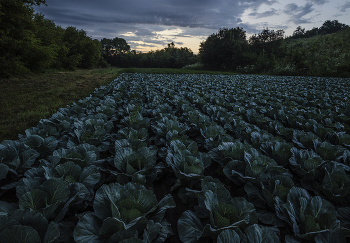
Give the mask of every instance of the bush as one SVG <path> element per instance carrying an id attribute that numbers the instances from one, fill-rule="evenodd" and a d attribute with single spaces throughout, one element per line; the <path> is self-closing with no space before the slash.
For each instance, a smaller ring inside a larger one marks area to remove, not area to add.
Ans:
<path id="1" fill-rule="evenodd" d="M 204 64 L 198 62 L 194 64 L 187 65 L 184 67 L 183 68 L 183 69 L 194 70 L 201 70 L 205 69 L 205 68 Z"/>

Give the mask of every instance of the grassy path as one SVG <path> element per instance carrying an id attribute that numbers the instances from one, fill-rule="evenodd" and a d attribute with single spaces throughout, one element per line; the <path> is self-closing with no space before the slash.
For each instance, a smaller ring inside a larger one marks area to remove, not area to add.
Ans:
<path id="1" fill-rule="evenodd" d="M 97 88 L 101 86 L 109 83 L 117 77 L 119 73 L 117 68 L 109 69 L 78 70 L 69 72 L 61 72 L 41 74 L 35 74 L 24 77 L 19 77 L 7 79 L 0 79 L 0 142 L 9 139 L 18 139 L 18 134 L 25 134 L 25 130 L 31 127 L 36 126 L 41 119 L 48 118 L 60 108 L 71 104 L 76 101 L 88 96 Z"/>

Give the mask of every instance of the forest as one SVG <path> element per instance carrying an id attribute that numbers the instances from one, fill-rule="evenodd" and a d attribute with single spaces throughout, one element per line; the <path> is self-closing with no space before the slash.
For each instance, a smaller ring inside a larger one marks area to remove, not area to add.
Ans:
<path id="1" fill-rule="evenodd" d="M 348 40 L 350 36 L 350 30 L 348 25 L 340 23 L 336 20 L 326 20 L 321 27 L 306 31 L 300 26 L 297 27 L 292 36 L 285 36 L 283 30 L 271 30 L 266 28 L 259 33 L 253 35 L 247 38 L 245 30 L 239 27 L 230 29 L 224 28 L 213 34 L 200 44 L 199 54 L 200 62 L 207 68 L 211 68 L 219 70 L 233 70 L 245 73 L 259 73 L 281 75 L 324 76 L 335 76 L 350 77 L 350 46 Z"/>
<path id="2" fill-rule="evenodd" d="M 280 75 L 335 76 L 350 77 L 350 45 L 348 41 L 350 34 L 350 30 L 348 25 L 340 23 L 336 20 L 326 20 L 321 27 L 315 27 L 311 30 L 306 30 L 299 25 L 291 36 L 285 36 L 284 30 L 273 30 L 266 28 L 259 33 L 252 35 L 248 38 L 245 30 L 239 27 L 233 28 L 223 28 L 209 36 L 200 45 L 199 54 L 195 55 L 192 50 L 186 47 L 177 48 L 173 41 L 162 49 L 143 53 L 131 49 L 125 39 L 117 37 L 110 39 L 104 38 L 100 40 L 94 39 L 88 36 L 86 31 L 72 26 L 63 28 L 39 13 L 35 13 L 33 5 L 47 4 L 45 0 L 0 0 L 0 33 L 2 37 L 0 41 L 0 77 L 9 77 L 34 72 L 47 72 L 51 70 L 67 70 L 114 67 L 159 68 L 189 68 L 196 69 Z"/>

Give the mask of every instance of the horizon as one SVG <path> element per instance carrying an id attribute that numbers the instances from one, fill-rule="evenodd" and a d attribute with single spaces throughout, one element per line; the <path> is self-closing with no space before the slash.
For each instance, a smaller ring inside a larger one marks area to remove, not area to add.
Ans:
<path id="1" fill-rule="evenodd" d="M 326 20 L 337 20 L 341 23 L 350 25 L 350 1 L 337 0 L 333 1 L 323 0 L 287 0 L 283 1 L 271 0 L 252 0 L 236 1 L 222 0 L 218 1 L 208 0 L 203 2 L 198 0 L 186 1 L 174 1 L 164 2 L 160 0 L 128 0 L 105 0 L 104 4 L 91 0 L 84 0 L 83 5 L 81 0 L 63 0 L 59 2 L 52 0 L 47 0 L 47 6 L 34 7 L 35 11 L 44 14 L 45 18 L 52 20 L 58 25 L 64 28 L 71 26 L 84 30 L 91 38 L 100 40 L 104 38 L 111 39 L 117 37 L 125 39 L 130 46 L 132 50 L 146 52 L 162 49 L 173 41 L 176 47 L 187 47 L 197 54 L 202 41 L 212 34 L 218 32 L 220 28 L 234 28 L 239 27 L 245 29 L 248 39 L 251 35 L 260 33 L 263 29 L 278 30 L 282 28 L 285 32 L 285 36 L 291 36 L 298 26 L 310 30 L 314 27 L 320 28 Z"/>

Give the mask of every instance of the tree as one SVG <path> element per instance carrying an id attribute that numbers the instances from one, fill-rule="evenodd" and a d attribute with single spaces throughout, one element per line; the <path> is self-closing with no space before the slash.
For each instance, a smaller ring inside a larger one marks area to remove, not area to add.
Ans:
<path id="1" fill-rule="evenodd" d="M 107 62 L 113 66 L 121 66 L 122 60 L 122 58 L 124 63 L 123 65 L 127 64 L 129 62 L 125 62 L 125 56 L 123 57 L 120 55 L 130 52 L 130 44 L 129 46 L 125 39 L 117 37 L 116 37 L 112 39 L 103 38 L 100 43 L 102 47 L 102 56 Z"/>
<path id="2" fill-rule="evenodd" d="M 301 38 L 305 37 L 305 28 L 303 28 L 300 26 L 299 25 L 293 33 L 293 38 Z"/>
<path id="3" fill-rule="evenodd" d="M 75 27 L 70 26 L 65 29 L 62 41 L 64 43 L 66 50 L 66 55 L 62 57 L 63 67 L 67 69 L 74 69 L 78 67 L 81 68 L 90 68 L 98 65 L 99 60 L 101 57 L 101 46 L 99 40 L 93 40 L 89 37 L 87 35 L 86 31 L 82 30 L 83 29 L 79 30 Z"/>
<path id="4" fill-rule="evenodd" d="M 323 23 L 323 24 L 319 29 L 319 34 L 329 34 L 337 32 L 343 30 L 347 28 L 349 28 L 349 26 L 345 24 L 339 23 L 339 21 L 338 20 L 334 20 L 332 21 L 328 20 Z"/>
<path id="5" fill-rule="evenodd" d="M 46 0 L 21 0 L 22 3 L 23 1 L 23 3 L 31 5 L 35 5 L 39 6 L 41 4 L 45 4 L 46 6 Z"/>
<path id="6" fill-rule="evenodd" d="M 129 46 L 125 39 L 117 37 L 116 37 L 113 39 L 102 38 L 101 43 L 103 50 L 105 56 L 110 56 L 112 55 L 130 51 L 130 44 Z"/>
<path id="7" fill-rule="evenodd" d="M 264 29 L 259 33 L 251 36 L 249 40 L 249 43 L 253 45 L 255 44 L 259 44 L 271 42 L 281 40 L 284 38 L 284 30 L 280 30 L 274 31 L 276 30 L 270 30 L 267 28 L 265 29 Z"/>
<path id="8" fill-rule="evenodd" d="M 319 29 L 317 27 L 313 27 L 312 30 L 307 30 L 305 34 L 305 37 L 308 37 L 306 38 L 318 35 Z"/>
<path id="9" fill-rule="evenodd" d="M 235 70 L 237 67 L 245 64 L 245 60 L 243 57 L 243 53 L 247 51 L 248 45 L 246 38 L 246 33 L 243 28 L 238 27 L 229 29 L 226 28 L 220 29 L 218 33 L 210 35 L 206 40 L 200 44 L 199 54 L 201 62 L 208 67 L 214 69 Z"/>
<path id="10" fill-rule="evenodd" d="M 7 77 L 15 73 L 22 73 L 30 71 L 28 64 L 34 65 L 35 61 L 41 61 L 33 56 L 33 55 L 37 54 L 40 49 L 40 41 L 35 36 L 36 27 L 33 21 L 33 13 L 34 11 L 30 5 L 38 5 L 41 3 L 45 3 L 45 1 L 4 0 L 0 0 L 0 4 L 1 8 L 0 13 L 0 58 L 0 76 L 4 76 Z M 42 58 L 46 58 L 44 54 Z"/>

